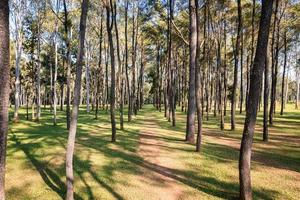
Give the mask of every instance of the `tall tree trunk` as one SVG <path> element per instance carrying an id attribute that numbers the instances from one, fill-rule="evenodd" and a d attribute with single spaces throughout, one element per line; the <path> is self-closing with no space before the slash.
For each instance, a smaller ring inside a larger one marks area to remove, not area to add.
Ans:
<path id="1" fill-rule="evenodd" d="M 0 86 L 1 84 L 0 91 L 0 200 L 5 200 L 5 174 L 6 152 L 7 137 L 8 129 L 8 116 L 9 96 L 10 90 L 9 86 L 10 78 L 10 53 L 9 20 L 9 4 L 8 0 L 2 0 L 0 3 L 0 72 L 1 70 L 0 77 Z"/>
<path id="2" fill-rule="evenodd" d="M 224 110 L 224 116 L 226 116 L 227 112 L 227 25 L 225 20 L 224 22 L 224 71 L 223 75 L 224 77 L 223 82 L 224 80 L 224 106 L 223 104 L 224 108 L 223 108 Z"/>
<path id="3" fill-rule="evenodd" d="M 256 4 L 256 0 L 252 0 L 252 9 L 251 26 L 251 51 L 250 66 L 251 67 L 247 68 L 247 77 L 246 94 L 246 108 L 247 106 L 248 98 L 249 94 L 250 82 L 250 76 L 251 70 L 253 66 L 253 61 L 254 53 L 255 33 L 255 22 Z"/>
<path id="4" fill-rule="evenodd" d="M 121 81 L 120 96 L 120 129 L 123 130 L 124 128 L 124 116 L 123 118 L 124 112 L 124 80 L 123 76 L 124 72 L 122 65 L 120 53 L 119 35 L 117 23 L 117 11 L 116 2 L 114 2 L 114 7 L 113 20 L 115 28 L 116 39 L 117 47 L 117 53 L 118 63 L 118 67 L 121 71 L 121 78 L 120 83 Z"/>
<path id="5" fill-rule="evenodd" d="M 69 30 L 69 24 L 68 13 L 67 9 L 66 0 L 63 0 L 64 8 L 64 34 L 66 45 L 66 56 L 67 74 L 67 85 L 66 104 L 66 116 L 67 128 L 69 131 L 70 127 L 70 112 L 71 94 L 71 60 L 70 49 Z"/>
<path id="6" fill-rule="evenodd" d="M 271 46 L 272 54 L 272 68 L 271 73 L 272 77 L 271 86 L 270 104 L 269 117 L 269 122 L 271 126 L 273 123 L 273 116 L 275 111 L 276 91 L 276 87 L 277 75 L 276 71 L 278 58 L 278 43 L 279 38 L 278 31 L 275 31 L 279 29 L 279 25 L 278 20 L 279 22 L 278 15 L 279 0 L 276 0 L 275 6 L 273 27 L 272 40 Z M 278 41 L 277 39 L 278 37 Z"/>
<path id="7" fill-rule="evenodd" d="M 282 83 L 281 101 L 281 110 L 280 115 L 283 115 L 284 105 L 284 98 L 285 80 L 286 71 L 287 61 L 287 33 L 285 30 L 284 39 L 284 64 L 283 68 Z"/>
<path id="8" fill-rule="evenodd" d="M 103 84 L 103 78 L 102 61 L 102 51 L 103 33 L 103 15 L 101 11 L 100 29 L 99 44 L 99 55 L 98 68 L 98 72 L 97 85 L 96 102 L 95 119 L 98 119 L 98 112 L 100 93 L 100 89 L 102 92 Z M 101 92 L 102 96 L 103 96 L 103 91 L 102 94 Z"/>
<path id="9" fill-rule="evenodd" d="M 78 115 L 80 102 L 81 84 L 82 68 L 83 63 L 84 47 L 85 35 L 88 6 L 88 0 L 83 0 L 81 7 L 81 12 L 79 32 L 79 39 L 77 59 L 76 68 L 76 77 L 74 89 L 74 96 L 72 113 L 70 126 L 68 140 L 66 155 L 66 181 L 67 191 L 66 200 L 74 200 L 74 192 L 73 183 L 74 179 L 73 170 L 73 158 L 75 143 L 77 124 Z"/>
<path id="10" fill-rule="evenodd" d="M 267 50 L 265 62 L 264 77 L 264 99 L 263 122 L 263 141 L 267 142 L 268 140 L 268 110 L 269 92 L 269 53 L 268 49 L 270 49 L 269 47 Z"/>
<path id="11" fill-rule="evenodd" d="M 197 45 L 197 21 L 196 8 L 196 4 L 195 0 L 189 0 L 189 25 L 190 33 L 189 37 L 190 45 L 189 44 L 190 57 L 189 82 L 188 103 L 187 123 L 186 126 L 186 141 L 192 143 L 194 142 L 195 122 L 195 111 L 196 107 L 195 90 L 195 69 L 196 65 Z"/>
<path id="12" fill-rule="evenodd" d="M 236 101 L 236 92 L 237 88 L 238 70 L 239 59 L 240 45 L 240 39 L 242 23 L 242 15 L 241 0 L 237 0 L 238 11 L 237 30 L 237 35 L 235 49 L 234 58 L 235 56 L 234 71 L 234 75 L 233 88 L 231 100 L 231 130 L 235 130 L 235 119 Z"/>
<path id="13" fill-rule="evenodd" d="M 114 11 L 112 3 L 112 0 L 110 0 L 110 5 L 106 5 L 106 9 L 107 19 L 106 24 L 108 36 L 110 53 L 111 67 L 111 77 L 110 104 L 111 125 L 112 129 L 112 136 L 111 141 L 114 142 L 116 141 L 116 129 L 115 110 L 115 83 L 116 79 L 115 74 L 115 60 L 113 38 L 112 34 L 113 24 L 113 20 L 111 16 L 115 15 L 114 14 Z"/>
<path id="14" fill-rule="evenodd" d="M 244 42 L 243 31 L 241 31 L 241 45 L 240 52 L 241 50 L 240 59 L 240 114 L 242 113 L 243 109 L 244 96 L 243 79 L 243 60 L 244 46 Z"/>
<path id="15" fill-rule="evenodd" d="M 55 39 L 54 43 L 55 47 L 55 67 L 54 72 L 53 89 L 53 123 L 55 127 L 57 124 L 57 89 L 57 80 L 58 62 L 58 17 L 56 17 L 55 20 Z M 59 4 L 60 1 L 58 0 L 56 0 L 56 15 L 58 14 L 60 5 Z"/>
<path id="16" fill-rule="evenodd" d="M 128 103 L 128 121 L 129 123 L 132 119 L 132 113 L 131 104 L 132 106 L 131 99 L 131 95 L 130 84 L 128 68 L 128 8 L 129 4 L 128 0 L 126 0 L 125 13 L 125 64 L 126 82 L 127 87 Z"/>
<path id="17" fill-rule="evenodd" d="M 272 12 L 273 0 L 262 0 L 262 7 L 260 23 L 255 57 L 254 59 L 253 68 L 251 72 L 250 83 L 250 87 L 247 107 L 246 112 L 246 116 L 240 150 L 239 165 L 240 194 L 240 199 L 245 200 L 252 200 L 252 196 L 251 179 L 250 173 L 251 155 L 253 140 L 255 126 L 256 122 L 257 112 L 259 100 L 257 97 L 260 96 L 261 90 L 262 76 L 264 68 L 267 51 L 269 30 Z"/>
<path id="18" fill-rule="evenodd" d="M 144 104 L 144 96 L 143 92 L 144 86 L 144 64 L 145 66 L 144 61 L 144 45 L 142 41 L 141 52 L 141 60 L 140 75 L 140 81 L 139 79 L 140 85 L 140 95 L 139 93 L 140 97 L 139 98 L 140 102 L 139 107 L 140 105 L 139 109 L 143 109 L 142 108 Z M 159 106 L 160 104 L 160 99 L 159 100 Z M 160 94 L 159 93 L 159 98 L 160 98 Z M 160 93 L 160 88 L 159 91 Z"/>
<path id="19" fill-rule="evenodd" d="M 200 152 L 201 148 L 202 132 L 202 112 L 201 99 L 202 95 L 201 84 L 201 69 L 199 60 L 200 56 L 200 42 L 201 44 L 200 35 L 200 23 L 198 7 L 199 7 L 198 2 L 198 0 L 193 0 L 195 1 L 196 13 L 196 24 L 197 28 L 196 31 L 197 37 L 197 41 L 195 67 L 195 88 L 196 98 L 197 118 L 197 136 L 196 151 L 199 152 Z"/>
<path id="20" fill-rule="evenodd" d="M 41 77 L 41 55 L 40 57 L 41 51 L 41 47 L 40 49 L 41 44 L 40 39 L 41 41 L 41 21 L 40 5 L 38 5 L 38 12 L 37 16 L 38 20 L 37 24 L 38 28 L 37 33 L 37 76 L 36 89 L 37 87 L 36 96 L 36 102 L 37 106 L 36 115 L 36 121 L 38 121 L 39 122 L 41 114 L 41 85 L 40 81 Z"/>
<path id="21" fill-rule="evenodd" d="M 175 69 L 174 64 L 174 59 L 172 56 L 173 45 L 172 42 L 172 30 L 173 12 L 173 8 L 174 4 L 173 0 L 169 0 L 169 7 L 168 26 L 168 86 L 169 106 L 169 113 L 171 116 L 171 118 L 169 116 L 169 122 L 172 118 L 172 126 L 175 126 L 176 124 L 175 113 L 175 101 L 174 86 L 175 88 L 174 79 L 175 79 L 174 74 Z"/>
<path id="22" fill-rule="evenodd" d="M 89 113 L 90 111 L 90 74 L 89 57 L 90 57 L 89 52 L 89 47 L 90 49 L 89 44 L 90 46 L 89 41 L 86 41 L 86 49 L 85 54 L 86 68 L 85 73 L 86 71 L 85 75 L 86 81 L 86 112 Z"/>
<path id="23" fill-rule="evenodd" d="M 105 94 L 106 98 L 105 99 L 105 106 L 106 104 L 105 109 L 107 113 L 108 110 L 108 106 L 109 96 L 109 92 L 108 77 L 108 55 L 109 47 L 106 47 L 105 54 L 105 92 L 106 90 Z"/>
<path id="24" fill-rule="evenodd" d="M 20 120 L 19 119 L 20 93 L 20 65 L 22 53 L 22 40 L 23 36 L 22 31 L 22 22 L 21 15 L 20 17 L 22 11 L 19 10 L 18 13 L 15 13 L 16 17 L 15 21 L 16 25 L 16 40 L 15 55 L 16 59 L 15 64 L 15 100 L 14 119 L 16 121 Z"/>

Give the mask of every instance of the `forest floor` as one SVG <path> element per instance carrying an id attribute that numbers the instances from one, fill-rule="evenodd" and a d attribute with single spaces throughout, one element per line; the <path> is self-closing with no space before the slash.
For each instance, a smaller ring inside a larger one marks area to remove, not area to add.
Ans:
<path id="1" fill-rule="evenodd" d="M 87 114 L 82 106 L 80 113 L 76 143 L 74 164 L 75 176 L 75 199 L 120 200 L 129 200 L 218 199 L 238 199 L 238 159 L 240 142 L 244 119 L 244 114 L 236 113 L 237 121 L 236 131 L 230 131 L 230 116 L 225 116 L 226 123 L 224 132 L 219 130 L 219 118 L 209 114 L 209 121 L 204 120 L 203 128 L 204 132 L 201 153 L 196 153 L 194 145 L 184 143 L 186 114 L 177 111 L 177 126 L 173 127 L 164 117 L 163 112 L 156 111 L 152 105 L 146 105 L 130 123 L 125 123 L 125 130 L 117 132 L 117 143 L 110 143 L 111 132 L 108 112 L 101 111 L 98 120 L 94 120 L 94 113 Z M 21 108 L 21 120 L 17 123 L 11 123 L 8 140 L 6 186 L 7 200 L 58 199 L 63 199 L 65 194 L 65 149 L 67 141 L 67 135 L 64 111 L 59 111 L 58 126 L 52 126 L 52 116 L 48 108 L 43 110 L 40 123 L 33 122 L 25 119 L 25 109 Z M 259 113 L 253 148 L 252 165 L 252 179 L 254 199 L 300 199 L 300 110 L 294 110 L 294 105 L 287 105 L 287 110 L 283 116 L 276 114 L 274 124 L 270 129 L 270 141 L 266 143 L 262 142 L 262 113 Z"/>

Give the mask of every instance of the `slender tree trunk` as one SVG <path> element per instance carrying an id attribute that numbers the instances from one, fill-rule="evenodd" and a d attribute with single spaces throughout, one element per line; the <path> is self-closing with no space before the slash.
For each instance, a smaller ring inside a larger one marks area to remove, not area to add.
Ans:
<path id="1" fill-rule="evenodd" d="M 60 89 L 61 93 L 60 106 L 60 111 L 63 111 L 64 101 L 64 83 L 61 83 L 61 91 Z"/>
<path id="2" fill-rule="evenodd" d="M 0 200 L 5 200 L 5 175 L 6 153 L 7 136 L 8 130 L 8 118 L 9 96 L 10 90 L 9 86 L 10 82 L 10 53 L 9 20 L 9 4 L 8 0 L 2 0 L 0 3 L 0 72 L 1 70 L 0 77 L 0 86 L 1 84 L 0 91 Z"/>
<path id="3" fill-rule="evenodd" d="M 85 75 L 86 81 L 86 112 L 89 113 L 90 111 L 90 74 L 89 57 L 89 43 L 87 40 L 86 45 L 85 57 L 86 65 Z"/>
<path id="4" fill-rule="evenodd" d="M 37 83 L 36 81 L 37 87 L 37 94 L 36 101 L 37 105 L 36 116 L 36 121 L 38 121 L 39 122 L 41 114 L 41 85 L 40 81 L 41 77 L 41 60 L 40 56 L 41 50 L 40 48 L 41 30 L 40 8 L 38 8 L 38 12 L 37 16 L 38 20 L 37 24 L 38 28 L 37 33 Z M 40 5 L 37 6 L 40 7 Z"/>
<path id="5" fill-rule="evenodd" d="M 280 115 L 283 115 L 284 105 L 284 98 L 285 80 L 286 71 L 287 61 L 287 37 L 286 39 L 287 35 L 287 32 L 285 32 L 284 39 L 284 64 L 283 68 L 282 83 L 281 101 L 281 110 Z"/>
<path id="6" fill-rule="evenodd" d="M 200 56 L 200 42 L 201 44 L 200 35 L 200 22 L 198 10 L 199 5 L 198 4 L 198 0 L 193 0 L 195 1 L 196 13 L 196 24 L 197 28 L 196 31 L 197 37 L 197 41 L 195 67 L 195 88 L 196 98 L 197 118 L 197 135 L 196 152 L 200 152 L 201 148 L 202 132 L 202 112 L 201 99 L 202 95 L 201 84 L 201 69 L 199 60 L 197 58 L 201 57 Z"/>
<path id="7" fill-rule="evenodd" d="M 131 95 L 130 84 L 128 68 L 128 8 L 129 4 L 128 0 L 126 0 L 125 15 L 125 67 L 126 79 L 127 87 L 128 105 L 128 121 L 129 123 L 132 119 L 132 111 L 131 107 L 132 103 L 131 102 Z"/>
<path id="8" fill-rule="evenodd" d="M 171 115 L 171 119 L 170 117 L 168 118 L 169 120 L 172 119 L 172 126 L 176 126 L 175 111 L 175 101 L 174 86 L 175 88 L 174 79 L 175 81 L 174 73 L 175 69 L 174 64 L 174 58 L 172 55 L 173 46 L 172 39 L 172 31 L 173 11 L 173 0 L 169 0 L 169 7 L 168 26 L 168 86 L 169 106 L 169 116 Z"/>
<path id="9" fill-rule="evenodd" d="M 286 82 L 285 86 L 286 85 L 285 93 L 284 108 L 286 107 L 286 103 L 287 104 L 289 99 L 288 98 L 289 84 L 289 75 L 288 71 L 289 73 L 289 68 L 287 68 Z"/>
<path id="10" fill-rule="evenodd" d="M 22 53 L 22 36 L 23 38 L 22 31 L 22 23 L 19 15 L 21 14 L 19 13 L 17 13 L 15 14 L 19 16 L 16 16 L 16 26 L 19 28 L 16 28 L 16 45 L 15 54 L 16 58 L 15 71 L 15 102 L 14 117 L 14 121 L 18 121 L 19 119 L 19 111 L 20 101 L 19 103 L 20 95 L 20 65 Z M 22 11 L 18 11 L 20 12 Z"/>
<path id="11" fill-rule="evenodd" d="M 236 101 L 236 92 L 237 88 L 238 70 L 239 59 L 240 45 L 240 39 L 242 23 L 242 15 L 241 0 L 237 0 L 238 8 L 238 14 L 237 27 L 238 25 L 237 31 L 237 35 L 235 49 L 234 57 L 235 57 L 234 71 L 234 75 L 233 88 L 231 100 L 231 130 L 235 130 L 235 119 Z"/>
<path id="12" fill-rule="evenodd" d="M 250 66 L 251 67 L 247 68 L 247 74 L 246 97 L 246 108 L 247 106 L 248 98 L 249 94 L 250 82 L 250 73 L 253 66 L 253 61 L 254 53 L 255 33 L 255 21 L 256 5 L 256 1 L 254 0 L 252 0 L 252 9 L 251 26 L 251 51 Z"/>
<path id="13" fill-rule="evenodd" d="M 108 5 L 106 5 L 107 22 L 106 23 L 107 30 L 109 43 L 110 54 L 111 66 L 111 77 L 110 104 L 111 125 L 112 129 L 112 136 L 111 141 L 114 142 L 116 141 L 116 129 L 115 110 L 115 85 L 116 78 L 115 75 L 115 60 L 113 38 L 112 34 L 113 24 L 113 18 L 110 16 L 113 16 L 115 11 L 114 11 L 112 3 L 112 0 L 110 0 L 110 6 Z"/>
<path id="14" fill-rule="evenodd" d="M 99 53 L 98 70 L 98 76 L 100 77 L 97 77 L 97 85 L 96 102 L 95 119 L 98 119 L 99 99 L 100 97 L 99 95 L 101 94 L 99 94 L 103 84 L 103 79 L 102 60 L 102 51 L 103 33 L 103 16 L 101 12 L 100 28 L 99 45 Z M 103 97 L 103 93 L 102 91 L 102 95 Z"/>
<path id="15" fill-rule="evenodd" d="M 279 30 L 278 15 L 279 0 L 276 0 L 275 7 L 273 27 L 272 40 L 271 46 L 272 52 L 272 68 L 271 73 L 272 77 L 271 86 L 270 105 L 269 116 L 269 121 L 270 125 L 273 125 L 273 117 L 275 110 L 276 92 L 276 83 L 277 75 L 276 70 L 277 66 L 276 65 L 278 58 L 278 46 L 279 34 L 277 37 L 278 31 L 277 33 L 276 29 Z M 276 36 L 276 41 L 275 39 Z M 277 39 L 278 37 L 278 41 Z"/>
<path id="16" fill-rule="evenodd" d="M 118 63 L 118 67 L 121 71 L 121 76 L 120 74 L 121 81 L 120 79 L 121 84 L 120 93 L 120 129 L 123 130 L 124 128 L 124 116 L 123 118 L 124 112 L 124 91 L 123 86 L 124 84 L 123 73 L 124 75 L 123 70 L 124 72 L 122 65 L 120 53 L 119 35 L 117 23 L 117 13 L 116 2 L 114 2 L 114 6 L 113 21 L 115 28 L 116 39 L 117 47 L 117 53 Z"/>
<path id="17" fill-rule="evenodd" d="M 251 179 L 250 173 L 251 155 L 253 140 L 255 126 L 256 122 L 257 112 L 259 100 L 257 97 L 260 95 L 261 91 L 262 76 L 264 68 L 267 51 L 269 30 L 272 12 L 273 0 L 262 0 L 262 7 L 260 23 L 257 44 L 256 52 L 250 78 L 250 87 L 247 107 L 246 112 L 246 116 L 241 144 L 239 162 L 239 169 L 240 191 L 240 199 L 245 200 L 252 200 L 252 196 Z"/>
<path id="18" fill-rule="evenodd" d="M 298 109 L 299 105 L 298 106 L 299 102 L 299 98 L 300 84 L 299 77 L 300 79 L 299 74 L 299 72 L 297 72 L 296 78 L 297 76 L 296 85 L 296 92 L 295 105 L 295 109 Z"/>
<path id="19" fill-rule="evenodd" d="M 106 95 L 105 104 L 106 105 L 105 107 L 106 113 L 108 110 L 108 106 L 109 96 L 109 92 L 108 77 L 108 55 L 109 47 L 106 48 L 105 59 L 105 92 L 106 90 L 105 95 Z"/>
<path id="20" fill-rule="evenodd" d="M 67 191 L 66 200 L 74 200 L 74 188 L 73 183 L 74 179 L 73 170 L 73 158 L 75 143 L 77 124 L 78 115 L 80 102 L 81 84 L 82 68 L 83 63 L 84 47 L 85 35 L 88 6 L 88 0 L 83 0 L 81 7 L 81 12 L 79 32 L 79 39 L 77 59 L 76 68 L 76 77 L 74 91 L 74 97 L 72 113 L 70 126 L 68 140 L 66 155 L 66 181 Z"/>
<path id="21" fill-rule="evenodd" d="M 264 77 L 264 99 L 263 122 L 263 141 L 267 142 L 268 140 L 268 110 L 269 92 L 269 57 L 268 48 L 267 51 L 265 62 Z"/>
<path id="22" fill-rule="evenodd" d="M 29 120 L 29 92 L 27 90 L 27 88 L 25 94 L 26 92 L 26 120 Z"/>
<path id="23" fill-rule="evenodd" d="M 66 56 L 67 74 L 67 81 L 66 102 L 66 117 L 67 127 L 68 131 L 70 127 L 70 111 L 71 93 L 71 65 L 70 47 L 69 34 L 69 24 L 68 13 L 67 9 L 66 0 L 63 0 L 64 8 L 64 27 L 66 47 Z"/>
<path id="24" fill-rule="evenodd" d="M 244 96 L 243 77 L 243 62 L 244 44 L 243 31 L 241 31 L 241 45 L 240 52 L 241 50 L 240 59 L 240 114 L 242 113 L 243 109 Z"/>
<path id="25" fill-rule="evenodd" d="M 141 48 L 141 60 L 140 77 L 140 96 L 139 98 L 140 102 L 139 107 L 140 105 L 139 109 L 143 109 L 142 108 L 144 104 L 144 96 L 143 92 L 144 86 L 144 64 L 145 66 L 144 61 L 144 48 L 143 44 L 144 46 L 143 42 Z M 159 108 L 160 106 L 160 100 L 161 102 L 160 97 L 160 87 L 159 90 Z"/>
<path id="26" fill-rule="evenodd" d="M 55 20 L 55 39 L 54 43 L 55 47 L 55 67 L 54 72 L 53 89 L 53 123 L 55 127 L 57 124 L 57 89 L 57 79 L 58 61 L 58 17 L 56 17 Z M 59 0 L 56 0 L 56 14 L 58 14 L 59 10 Z"/>

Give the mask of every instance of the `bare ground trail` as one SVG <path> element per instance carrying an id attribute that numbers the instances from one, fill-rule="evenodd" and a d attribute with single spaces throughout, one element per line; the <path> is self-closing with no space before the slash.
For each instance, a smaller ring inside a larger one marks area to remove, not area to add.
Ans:
<path id="1" fill-rule="evenodd" d="M 168 156 L 169 152 L 165 149 L 168 145 L 168 142 L 162 139 L 161 133 L 162 129 L 159 127 L 155 118 L 150 116 L 148 116 L 141 131 L 139 135 L 139 144 L 138 155 L 143 158 L 144 162 L 143 165 L 145 166 L 142 168 L 143 174 L 139 178 L 141 182 L 145 182 L 152 186 L 144 189 L 146 190 L 150 189 L 152 191 L 145 191 L 151 193 L 150 199 L 176 200 L 180 198 L 183 193 L 183 184 L 171 177 L 173 176 L 178 176 L 173 172 L 172 168 L 175 162 L 179 162 Z"/>

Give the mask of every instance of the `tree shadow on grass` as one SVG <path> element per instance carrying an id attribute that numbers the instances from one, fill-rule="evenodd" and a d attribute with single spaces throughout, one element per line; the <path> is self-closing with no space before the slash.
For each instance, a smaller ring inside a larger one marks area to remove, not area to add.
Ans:
<path id="1" fill-rule="evenodd" d="M 12 139 L 12 141 L 14 141 L 17 148 L 21 149 L 29 160 L 39 173 L 45 183 L 55 192 L 63 199 L 65 199 L 66 190 L 66 186 L 64 182 L 62 182 L 58 174 L 55 173 L 55 172 L 48 168 L 46 164 L 41 162 L 36 158 L 37 156 L 32 153 L 31 150 L 35 145 L 32 145 L 32 143 L 22 144 L 21 142 L 15 134 L 13 134 Z M 83 198 L 79 196 L 79 195 L 75 193 L 74 195 L 76 199 L 83 200 Z"/>
<path id="2" fill-rule="evenodd" d="M 149 162 L 134 154 L 128 154 L 124 152 L 114 149 L 113 150 L 107 147 L 103 147 L 89 143 L 85 141 L 77 141 L 82 145 L 90 147 L 103 153 L 107 157 L 114 159 L 120 159 L 120 163 L 125 161 L 129 166 L 130 164 L 133 168 L 140 167 L 145 168 L 145 169 L 159 174 L 166 177 L 173 179 L 186 185 L 213 196 L 221 198 L 232 199 L 238 199 L 238 188 L 239 188 L 237 183 L 231 183 L 218 180 L 212 177 L 202 176 L 196 176 L 196 172 L 190 171 L 185 171 L 174 169 L 169 168 L 162 166 Z M 258 190 L 254 189 L 254 195 L 261 199 L 272 199 L 278 193 L 275 191 L 266 191 L 262 192 Z M 121 167 L 113 167 L 113 170 L 121 169 Z M 94 176 L 95 180 L 99 176 Z"/>
<path id="3" fill-rule="evenodd" d="M 89 173 L 94 180 L 104 188 L 113 196 L 118 200 L 124 200 L 124 198 L 118 193 L 108 184 L 107 185 L 106 181 L 102 180 L 103 179 L 107 180 L 107 178 L 105 177 L 100 178 L 98 174 L 92 170 L 91 160 L 80 160 L 78 156 L 74 155 L 74 163 L 76 163 L 75 167 L 75 171 L 79 176 L 85 185 L 87 189 L 87 192 L 89 196 L 89 200 L 94 200 L 95 198 L 93 195 L 91 187 L 88 184 L 82 174 L 86 172 Z M 107 176 L 107 173 L 106 175 L 107 177 L 111 177 L 112 179 L 112 176 Z M 80 167 L 80 168 L 78 167 L 79 165 Z"/>

